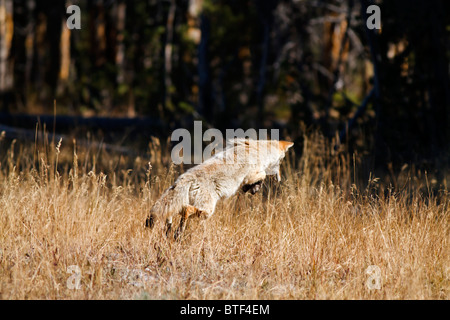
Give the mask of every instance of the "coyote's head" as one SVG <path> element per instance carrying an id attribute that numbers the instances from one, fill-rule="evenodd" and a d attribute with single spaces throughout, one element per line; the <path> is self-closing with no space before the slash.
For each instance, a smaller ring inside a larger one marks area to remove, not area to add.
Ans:
<path id="1" fill-rule="evenodd" d="M 270 142 L 275 143 L 275 148 L 272 148 L 272 150 L 270 158 L 271 160 L 266 170 L 266 175 L 276 175 L 277 177 L 278 182 L 281 181 L 280 168 L 280 164 L 281 160 L 285 157 L 285 155 L 289 148 L 291 148 L 294 144 L 294 143 L 286 141 L 272 141 Z"/>

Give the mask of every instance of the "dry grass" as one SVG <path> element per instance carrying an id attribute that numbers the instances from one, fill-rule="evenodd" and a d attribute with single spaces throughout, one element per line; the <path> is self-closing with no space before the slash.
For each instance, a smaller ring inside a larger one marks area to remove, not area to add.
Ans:
<path id="1" fill-rule="evenodd" d="M 130 172 L 122 159 L 104 157 L 101 161 L 89 152 L 75 154 L 64 142 L 61 151 L 51 144 L 41 148 L 12 145 L 1 160 L 0 181 L 0 299 L 449 299 L 450 272 L 449 239 L 449 199 L 444 189 L 439 198 L 427 197 L 420 192 L 426 180 L 410 178 L 408 192 L 384 192 L 379 181 L 372 179 L 366 188 L 354 186 L 353 158 L 344 154 L 332 155 L 318 137 L 312 137 L 306 143 L 303 157 L 299 160 L 291 153 L 284 166 L 284 179 L 281 185 L 268 181 L 263 192 L 256 195 L 239 194 L 220 203 L 214 216 L 203 224 L 192 220 L 182 241 L 174 242 L 144 228 L 144 221 L 153 202 L 160 193 L 177 175 L 175 168 L 165 169 L 158 146 L 152 148 L 152 169 L 141 159 L 135 159 Z M 370 265 L 378 266 L 381 273 L 381 289 L 370 290 L 367 285 L 370 275 L 365 272 Z M 69 289 L 77 275 L 70 273 L 71 265 L 79 268 L 80 289 Z M 106 176 L 96 168 L 105 167 Z M 33 166 L 33 153 L 39 165 Z"/>

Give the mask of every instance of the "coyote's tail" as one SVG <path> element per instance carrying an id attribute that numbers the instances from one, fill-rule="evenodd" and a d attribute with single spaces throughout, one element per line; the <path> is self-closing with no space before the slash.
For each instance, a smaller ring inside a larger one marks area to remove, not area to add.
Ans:
<path id="1" fill-rule="evenodd" d="M 182 177 L 178 179 L 172 186 L 167 189 L 155 203 L 151 209 L 148 217 L 146 221 L 146 227 L 152 228 L 160 217 L 165 218 L 167 223 L 171 224 L 173 215 L 181 212 L 183 206 L 189 205 L 189 192 L 191 185 L 191 181 Z"/>

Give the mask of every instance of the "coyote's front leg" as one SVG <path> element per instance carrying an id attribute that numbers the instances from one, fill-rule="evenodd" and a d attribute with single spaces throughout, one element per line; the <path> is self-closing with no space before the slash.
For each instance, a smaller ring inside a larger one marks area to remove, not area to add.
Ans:
<path id="1" fill-rule="evenodd" d="M 252 173 L 248 175 L 244 181 L 244 185 L 241 189 L 245 192 L 251 191 L 251 194 L 255 194 L 257 192 L 261 189 L 262 183 L 266 176 L 266 173 L 263 171 L 259 171 L 261 172 Z"/>
<path id="2" fill-rule="evenodd" d="M 206 212 L 195 207 L 190 205 L 184 207 L 181 213 L 181 218 L 179 226 L 175 233 L 174 238 L 175 240 L 179 240 L 186 227 L 187 221 L 189 217 L 194 216 L 204 220 L 209 218 L 211 215 L 210 213 Z"/>

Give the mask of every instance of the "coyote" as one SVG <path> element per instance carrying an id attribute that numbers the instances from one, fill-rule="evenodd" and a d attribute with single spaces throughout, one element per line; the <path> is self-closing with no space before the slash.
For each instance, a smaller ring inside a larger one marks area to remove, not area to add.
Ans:
<path id="1" fill-rule="evenodd" d="M 289 148 L 293 146 L 292 142 L 284 141 L 268 140 L 234 139 L 232 144 L 222 151 L 200 164 L 188 170 L 178 178 L 172 186 L 168 188 L 154 204 L 146 221 L 146 226 L 152 228 L 156 222 L 162 218 L 166 220 L 166 236 L 172 228 L 172 218 L 174 214 L 181 214 L 180 224 L 175 234 L 176 239 L 185 231 L 187 219 L 192 216 L 207 219 L 214 213 L 217 201 L 222 198 L 227 198 L 233 195 L 241 188 L 245 192 L 249 191 L 253 194 L 258 192 L 266 176 L 275 175 L 280 182 L 280 162 Z"/>

